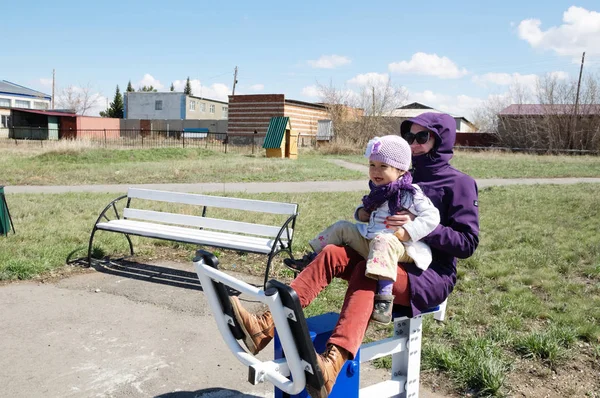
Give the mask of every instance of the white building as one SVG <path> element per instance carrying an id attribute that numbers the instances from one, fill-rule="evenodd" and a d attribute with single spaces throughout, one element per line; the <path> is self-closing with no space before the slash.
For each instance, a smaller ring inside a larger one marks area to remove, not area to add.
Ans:
<path id="1" fill-rule="evenodd" d="M 124 119 L 163 120 L 225 120 L 228 116 L 228 102 L 221 101 L 188 95 L 180 92 L 124 92 Z"/>
<path id="2" fill-rule="evenodd" d="M 4 80 L 0 80 L 0 137 L 5 136 L 10 123 L 10 108 L 17 108 L 34 109 L 41 110 L 46 110 L 50 108 L 51 100 L 51 96 L 35 90 Z"/>

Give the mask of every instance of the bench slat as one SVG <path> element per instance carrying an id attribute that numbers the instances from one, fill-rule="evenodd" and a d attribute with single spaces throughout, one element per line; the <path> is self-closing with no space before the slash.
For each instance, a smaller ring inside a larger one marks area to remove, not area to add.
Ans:
<path id="1" fill-rule="evenodd" d="M 129 188 L 128 193 L 128 198 L 134 198 L 184 204 L 223 208 L 279 214 L 292 215 L 297 213 L 297 204 L 246 199 L 225 197 L 220 197 L 197 194 L 152 190 L 137 188 Z"/>
<path id="2" fill-rule="evenodd" d="M 233 232 L 272 237 L 276 237 L 280 230 L 280 227 L 219 219 L 197 216 L 154 211 L 129 208 L 125 208 L 123 214 L 124 218 L 150 221 L 196 227 L 202 227 L 216 230 Z M 284 233 L 285 237 L 288 235 Z"/>
<path id="3" fill-rule="evenodd" d="M 220 247 L 229 249 L 247 251 L 258 253 L 269 254 L 274 243 L 274 239 L 229 234 L 203 230 L 195 230 L 188 228 L 148 223 L 144 222 L 120 219 L 97 224 L 97 229 L 126 233 L 148 237 L 179 241 L 196 244 Z"/>

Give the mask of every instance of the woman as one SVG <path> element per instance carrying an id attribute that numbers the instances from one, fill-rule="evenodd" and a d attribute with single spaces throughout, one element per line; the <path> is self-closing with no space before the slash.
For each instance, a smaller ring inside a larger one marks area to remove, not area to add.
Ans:
<path id="1" fill-rule="evenodd" d="M 394 303 L 408 307 L 411 316 L 415 316 L 427 309 L 442 303 L 452 291 L 456 282 L 456 258 L 466 258 L 472 255 L 478 244 L 479 223 L 478 218 L 478 192 L 474 179 L 450 166 L 456 134 L 456 124 L 454 118 L 447 114 L 425 113 L 401 123 L 401 135 L 411 145 L 413 167 L 413 180 L 440 211 L 440 224 L 429 235 L 421 240 L 431 247 L 433 260 L 427 271 L 422 271 L 412 263 L 400 263 L 397 268 L 398 275 L 393 287 Z M 327 344 L 326 352 L 316 356 L 325 380 L 325 385 L 319 390 L 307 385 L 308 393 L 314 398 L 327 397 L 344 362 L 355 356 L 363 340 L 372 311 L 378 281 L 365 277 L 365 261 L 358 253 L 347 247 L 328 245 L 314 260 L 290 285 L 297 293 L 304 308 L 336 277 L 348 280 L 348 286 L 338 322 Z M 245 334 L 244 343 L 254 355 L 267 345 L 274 335 L 274 326 L 270 312 L 258 316 L 247 312 L 236 297 L 231 297 L 236 318 Z M 411 220 L 411 215 L 403 213 L 388 217 L 387 226 L 395 230 Z"/>

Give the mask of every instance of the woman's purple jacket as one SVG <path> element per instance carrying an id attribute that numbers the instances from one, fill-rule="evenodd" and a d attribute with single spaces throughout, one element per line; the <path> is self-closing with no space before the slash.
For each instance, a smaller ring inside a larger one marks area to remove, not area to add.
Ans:
<path id="1" fill-rule="evenodd" d="M 405 121 L 401 125 L 401 132 L 409 131 L 413 123 L 420 125 L 433 132 L 436 139 L 435 147 L 427 154 L 413 157 L 413 183 L 418 184 L 440 212 L 441 222 L 423 241 L 429 245 L 432 251 L 433 260 L 427 271 L 422 271 L 412 264 L 404 264 L 408 274 L 411 297 L 411 307 L 413 316 L 444 301 L 452 291 L 456 283 L 456 258 L 469 258 L 478 246 L 479 238 L 478 188 L 474 179 L 450 166 L 449 162 L 453 155 L 453 148 L 456 137 L 456 121 L 451 115 L 436 113 L 425 113 Z"/>

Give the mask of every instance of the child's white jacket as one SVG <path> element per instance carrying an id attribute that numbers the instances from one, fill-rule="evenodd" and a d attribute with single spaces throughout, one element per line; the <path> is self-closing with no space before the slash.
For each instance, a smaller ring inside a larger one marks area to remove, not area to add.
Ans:
<path id="1" fill-rule="evenodd" d="M 411 239 L 405 242 L 402 242 L 406 249 L 407 255 L 411 257 L 418 268 L 425 270 L 428 268 L 432 260 L 431 250 L 428 245 L 420 241 L 424 237 L 430 233 L 436 228 L 440 221 L 440 217 L 439 212 L 432 203 L 423 193 L 418 185 L 412 184 L 416 191 L 414 195 L 407 195 L 402 203 L 403 207 L 417 217 L 412 221 L 402 226 L 409 234 Z M 377 235 L 381 233 L 393 233 L 392 229 L 387 229 L 384 223 L 385 219 L 390 215 L 387 201 L 371 213 L 370 219 L 368 223 L 358 223 L 357 227 L 362 236 L 368 239 L 372 239 Z M 355 211 L 355 220 L 360 221 L 357 216 L 358 210 L 363 207 L 362 203 Z"/>

